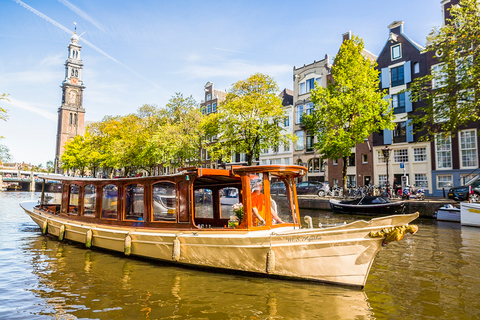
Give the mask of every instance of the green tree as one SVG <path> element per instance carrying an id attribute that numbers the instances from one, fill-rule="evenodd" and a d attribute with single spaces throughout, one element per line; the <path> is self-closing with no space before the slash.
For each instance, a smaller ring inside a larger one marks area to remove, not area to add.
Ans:
<path id="1" fill-rule="evenodd" d="M 4 145 L 0 145 L 0 162 L 2 163 L 6 162 L 11 161 L 12 157 L 10 153 L 10 151 L 8 147 Z"/>
<path id="2" fill-rule="evenodd" d="M 278 96 L 278 87 L 274 79 L 267 75 L 257 73 L 244 80 L 236 82 L 229 91 L 224 102 L 219 105 L 216 113 L 209 115 L 204 122 L 206 136 L 216 136 L 218 140 L 216 143 L 204 143 L 204 146 L 209 153 L 212 160 L 230 161 L 233 153 L 246 153 L 247 165 L 251 165 L 254 159 L 258 159 L 262 150 L 287 142 L 293 137 L 286 135 L 281 125 L 285 116 L 281 100 Z"/>
<path id="3" fill-rule="evenodd" d="M 2 107 L 0 107 L 0 120 L 2 120 L 6 121 L 8 119 L 7 110 Z M 9 101 L 8 96 L 7 94 L 3 93 L 4 94 L 0 94 L 0 100 L 4 100 Z"/>
<path id="4" fill-rule="evenodd" d="M 61 165 L 62 169 L 67 170 L 73 170 L 75 174 L 78 169 L 80 176 L 84 176 L 86 170 L 88 165 L 88 160 L 89 152 L 88 143 L 83 135 L 76 136 L 64 145 L 65 150 L 61 158 Z"/>
<path id="5" fill-rule="evenodd" d="M 412 101 L 424 101 L 424 107 L 420 108 L 422 112 L 414 118 L 416 131 L 426 130 L 423 139 L 429 139 L 437 133 L 442 132 L 446 134 L 454 135 L 461 127 L 471 121 L 478 121 L 480 116 L 480 5 L 477 0 L 461 0 L 458 5 L 453 6 L 449 9 L 451 18 L 447 20 L 443 27 L 433 29 L 427 39 L 427 51 L 431 51 L 439 63 L 432 68 L 432 74 L 416 79 L 409 88 Z"/>
<path id="6" fill-rule="evenodd" d="M 309 131 L 316 134 L 318 142 L 313 146 L 323 158 L 336 159 L 343 158 L 343 186 L 346 187 L 347 160 L 356 144 L 361 143 L 373 133 L 386 128 L 393 129 L 392 119 L 393 113 L 389 108 L 389 102 L 382 97 L 386 94 L 378 90 L 379 84 L 379 71 L 375 69 L 376 64 L 368 59 L 363 55 L 364 46 L 363 40 L 357 37 L 344 41 L 334 61 L 331 72 L 334 80 L 329 82 L 326 88 L 321 87 L 317 84 L 311 94 L 311 100 L 315 104 L 314 111 L 311 115 L 306 115 L 302 119 Z"/>
<path id="7" fill-rule="evenodd" d="M 48 173 L 53 173 L 55 168 L 54 167 L 54 162 L 52 160 L 48 160 L 50 161 L 47 161 L 46 165 L 46 169 Z"/>

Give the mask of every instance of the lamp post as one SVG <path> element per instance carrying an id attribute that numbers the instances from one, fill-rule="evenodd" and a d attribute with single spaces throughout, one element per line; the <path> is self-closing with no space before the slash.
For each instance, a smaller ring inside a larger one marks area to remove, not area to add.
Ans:
<path id="1" fill-rule="evenodd" d="M 381 149 L 384 157 L 386 161 L 386 189 L 388 197 L 390 197 L 389 179 L 389 170 L 388 172 L 389 164 L 389 160 L 391 149 L 386 146 L 384 147 L 386 148 Z"/>

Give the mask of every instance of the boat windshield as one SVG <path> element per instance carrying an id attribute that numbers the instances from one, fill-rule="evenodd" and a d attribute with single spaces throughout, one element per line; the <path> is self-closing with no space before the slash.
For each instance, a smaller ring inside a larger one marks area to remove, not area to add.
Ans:
<path id="1" fill-rule="evenodd" d="M 293 212 L 294 208 L 292 201 L 293 197 L 292 193 L 292 188 L 288 184 L 288 180 L 282 178 L 273 174 L 270 174 L 270 186 L 271 204 L 272 208 L 277 214 L 280 219 L 283 223 L 293 223 L 294 221 L 293 217 L 297 214 Z"/>
<path id="2" fill-rule="evenodd" d="M 62 186 L 61 182 L 53 180 L 45 180 L 44 185 L 44 191 L 43 195 L 41 199 L 41 205 L 49 208 L 47 210 L 59 214 L 62 200 Z"/>

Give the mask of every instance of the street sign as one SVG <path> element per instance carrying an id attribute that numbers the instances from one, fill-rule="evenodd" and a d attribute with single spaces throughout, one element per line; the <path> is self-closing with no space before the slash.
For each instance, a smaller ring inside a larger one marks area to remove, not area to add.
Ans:
<path id="1" fill-rule="evenodd" d="M 401 169 L 405 168 L 404 163 L 400 163 L 400 168 L 403 168 Z"/>

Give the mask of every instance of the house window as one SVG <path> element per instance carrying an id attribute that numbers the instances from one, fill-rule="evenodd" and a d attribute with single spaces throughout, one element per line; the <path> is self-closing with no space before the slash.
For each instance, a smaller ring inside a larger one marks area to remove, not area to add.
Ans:
<path id="1" fill-rule="evenodd" d="M 437 189 L 448 188 L 452 187 L 453 185 L 453 176 L 451 175 L 437 175 Z"/>
<path id="2" fill-rule="evenodd" d="M 333 184 L 334 186 L 338 186 L 338 179 L 334 178 L 333 180 Z"/>
<path id="3" fill-rule="evenodd" d="M 405 142 L 407 141 L 406 132 L 407 132 L 406 127 L 406 122 L 404 121 L 402 122 L 397 122 L 396 125 L 395 129 L 393 131 L 393 142 L 396 143 L 400 143 Z"/>
<path id="4" fill-rule="evenodd" d="M 446 86 L 447 74 L 445 68 L 445 63 L 441 63 L 443 64 L 438 64 L 431 67 L 431 73 L 433 77 L 432 82 L 432 89 L 435 89 L 440 88 Z"/>
<path id="5" fill-rule="evenodd" d="M 384 156 L 382 151 L 380 150 L 381 151 L 377 151 L 378 157 L 377 156 L 378 162 L 379 163 L 386 163 L 386 158 Z"/>
<path id="6" fill-rule="evenodd" d="M 320 172 L 320 159 L 318 158 L 313 158 L 308 161 L 308 172 L 311 173 L 316 173 Z"/>
<path id="7" fill-rule="evenodd" d="M 267 160 L 262 160 L 262 165 L 267 165 Z"/>
<path id="8" fill-rule="evenodd" d="M 284 158 L 284 163 L 285 165 L 289 165 L 290 163 L 290 158 Z"/>
<path id="9" fill-rule="evenodd" d="M 307 93 L 314 89 L 314 85 L 315 79 L 313 78 L 311 79 L 306 80 L 306 91 Z"/>
<path id="10" fill-rule="evenodd" d="M 356 175 L 347 175 L 347 187 L 349 188 L 356 187 Z"/>
<path id="11" fill-rule="evenodd" d="M 297 105 L 296 116 L 296 122 L 297 124 L 301 123 L 301 119 L 303 114 L 303 105 L 299 105 L 298 107 Z"/>
<path id="12" fill-rule="evenodd" d="M 355 166 L 355 153 L 353 153 L 348 157 L 348 161 L 347 159 L 348 162 L 347 165 L 350 166 Z"/>
<path id="13" fill-rule="evenodd" d="M 414 73 L 416 74 L 420 73 L 420 66 L 419 62 L 415 62 L 414 65 Z"/>
<path id="14" fill-rule="evenodd" d="M 212 112 L 216 112 L 217 110 L 217 103 L 213 103 L 212 106 Z"/>
<path id="15" fill-rule="evenodd" d="M 404 84 L 404 67 L 402 64 L 402 66 L 391 68 L 391 85 L 392 87 L 402 85 Z"/>
<path id="16" fill-rule="evenodd" d="M 211 104 L 207 105 L 207 114 L 210 114 L 211 112 L 211 105 L 209 105 Z"/>
<path id="17" fill-rule="evenodd" d="M 210 101 L 211 99 L 211 94 L 207 94 L 206 101 Z"/>
<path id="18" fill-rule="evenodd" d="M 240 153 L 240 162 L 246 162 L 247 160 L 246 153 Z M 267 151 L 268 153 L 268 148 Z"/>
<path id="19" fill-rule="evenodd" d="M 313 146 L 314 142 L 314 136 L 309 135 L 307 136 L 306 137 L 306 151 L 309 152 L 313 151 L 314 150 Z"/>
<path id="20" fill-rule="evenodd" d="M 451 138 L 452 137 L 439 134 L 437 135 L 436 136 L 436 141 L 437 169 L 449 169 L 452 167 L 451 150 Z"/>
<path id="21" fill-rule="evenodd" d="M 380 187 L 382 187 L 386 186 L 386 182 L 387 180 L 386 175 L 379 175 L 378 178 L 378 183 Z"/>
<path id="22" fill-rule="evenodd" d="M 425 188 L 429 186 L 428 185 L 427 174 L 416 174 L 414 175 L 415 181 L 415 186 L 417 187 L 421 187 Z"/>
<path id="23" fill-rule="evenodd" d="M 303 150 L 304 143 L 303 139 L 304 135 L 304 132 L 302 131 L 296 131 L 295 133 L 297 137 L 296 146 L 295 145 L 295 150 Z"/>
<path id="24" fill-rule="evenodd" d="M 397 59 L 401 58 L 401 44 L 397 44 L 399 45 L 392 46 L 391 49 L 391 59 L 392 61 Z"/>
<path id="25" fill-rule="evenodd" d="M 202 114 L 205 115 L 205 111 L 206 111 L 205 107 L 202 107 L 201 110 Z"/>
<path id="26" fill-rule="evenodd" d="M 320 77 L 316 78 L 315 80 L 319 86 L 321 86 L 321 82 L 322 78 Z"/>
<path id="27" fill-rule="evenodd" d="M 397 149 L 399 150 L 394 150 L 394 162 L 397 163 L 407 163 L 408 161 L 408 149 Z"/>
<path id="28" fill-rule="evenodd" d="M 394 112 L 394 114 L 402 113 L 405 112 L 405 93 L 399 93 L 401 94 L 396 94 L 392 95 L 392 105 Z"/>
<path id="29" fill-rule="evenodd" d="M 288 141 L 285 141 L 284 146 L 284 151 L 289 151 L 290 149 L 290 141 L 286 140 Z"/>
<path id="30" fill-rule="evenodd" d="M 414 148 L 414 162 L 423 162 L 427 160 L 426 148 Z"/>
<path id="31" fill-rule="evenodd" d="M 300 83 L 300 94 L 305 94 L 306 92 L 305 87 L 306 89 L 305 82 L 301 82 L 303 83 Z"/>
<path id="32" fill-rule="evenodd" d="M 338 166 L 338 159 L 333 159 L 332 162 L 332 164 L 336 166 L 337 164 Z"/>
<path id="33" fill-rule="evenodd" d="M 362 154 L 362 162 L 363 164 L 367 164 L 368 162 L 368 155 L 366 154 Z"/>
<path id="34" fill-rule="evenodd" d="M 457 81 L 461 81 L 466 75 L 467 77 L 467 70 L 470 69 L 473 64 L 473 55 L 468 55 L 470 56 L 462 57 L 456 60 L 456 77 Z M 468 77 L 471 79 L 471 76 Z"/>
<path id="35" fill-rule="evenodd" d="M 469 167 L 478 167 L 477 150 L 477 141 L 476 130 L 466 130 L 460 132 L 460 147 L 462 168 Z"/>
<path id="36" fill-rule="evenodd" d="M 460 175 L 460 185 L 465 185 L 470 181 L 475 178 L 478 177 L 478 174 L 462 174 L 464 175 Z"/>
<path id="37" fill-rule="evenodd" d="M 286 116 L 284 119 L 284 127 L 288 127 L 289 125 L 289 118 L 290 120 L 289 116 Z"/>
<path id="38" fill-rule="evenodd" d="M 314 104 L 312 103 L 308 103 L 307 105 L 306 103 L 306 108 L 305 113 L 308 115 L 312 114 L 314 110 Z"/>

